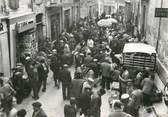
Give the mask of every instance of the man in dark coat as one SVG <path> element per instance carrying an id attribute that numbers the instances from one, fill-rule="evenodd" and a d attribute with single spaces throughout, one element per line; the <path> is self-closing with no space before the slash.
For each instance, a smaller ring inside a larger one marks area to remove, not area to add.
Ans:
<path id="1" fill-rule="evenodd" d="M 77 112 L 76 105 L 76 100 L 73 98 L 70 99 L 70 104 L 66 104 L 64 107 L 64 117 L 76 117 Z"/>
<path id="2" fill-rule="evenodd" d="M 70 71 L 68 70 L 68 66 L 66 63 L 64 66 L 64 69 L 62 70 L 60 74 L 61 76 L 62 86 L 63 98 L 64 100 L 68 99 L 69 101 L 70 97 L 70 92 L 71 80 L 72 80 Z"/>
<path id="3" fill-rule="evenodd" d="M 102 88 L 105 88 L 105 86 L 108 91 L 110 88 L 110 80 L 111 82 L 110 76 L 112 71 L 111 66 L 108 60 L 105 60 L 105 61 L 101 63 L 100 68 L 102 75 Z"/>
<path id="4" fill-rule="evenodd" d="M 32 58 L 28 57 L 25 65 L 26 71 L 27 72 L 31 87 L 33 91 L 33 96 L 32 99 L 33 97 L 36 101 L 39 97 L 38 94 L 38 74 L 37 67 L 35 66 L 37 66 L 35 62 L 31 60 L 30 59 Z"/>
<path id="5" fill-rule="evenodd" d="M 19 104 L 23 101 L 24 95 L 24 86 L 22 78 L 23 74 L 20 72 L 16 72 L 15 74 L 14 72 L 13 78 L 12 76 L 11 80 L 13 83 L 14 88 L 16 91 L 16 96 L 15 96 L 17 99 L 17 104 Z"/>
<path id="6" fill-rule="evenodd" d="M 100 114 L 101 110 L 101 106 L 102 104 L 101 95 L 102 97 L 105 93 L 105 90 L 103 89 L 98 90 L 95 94 L 92 95 L 91 104 L 92 117 L 100 117 L 101 113 Z"/>
<path id="7" fill-rule="evenodd" d="M 75 98 L 77 103 L 77 107 L 78 106 L 78 102 L 82 91 L 83 85 L 83 83 L 86 81 L 84 79 L 80 79 L 76 78 L 72 80 L 70 91 L 70 96 Z"/>
<path id="8" fill-rule="evenodd" d="M 33 113 L 32 117 L 47 117 L 47 116 L 43 109 L 41 108 L 42 104 L 39 102 L 35 102 L 32 104 L 34 112 Z"/>
<path id="9" fill-rule="evenodd" d="M 38 75 L 39 79 L 38 84 L 39 82 L 38 90 L 39 92 L 42 84 L 43 82 L 43 87 L 42 91 L 45 92 L 46 90 L 46 85 L 48 74 L 49 71 L 48 66 L 45 62 L 45 60 L 46 59 L 42 58 L 38 67 Z"/>
<path id="10" fill-rule="evenodd" d="M 54 83 L 55 81 L 55 87 L 56 85 L 59 89 L 60 85 L 60 79 L 59 72 L 61 65 L 59 61 L 59 59 L 57 55 L 57 50 L 55 49 L 51 52 L 53 52 L 53 54 L 51 58 L 50 70 L 51 69 L 53 73 Z"/>
<path id="11" fill-rule="evenodd" d="M 88 53 L 84 59 L 84 62 L 83 62 L 86 66 L 90 66 L 88 65 L 92 62 L 93 58 L 91 55 L 91 53 Z"/>
<path id="12" fill-rule="evenodd" d="M 87 117 L 91 115 L 91 110 L 90 112 L 91 104 L 91 90 L 92 89 L 88 88 L 84 90 L 86 91 L 80 96 L 79 103 L 79 108 L 81 108 L 81 114 L 80 112 L 81 116 L 83 114 Z"/>

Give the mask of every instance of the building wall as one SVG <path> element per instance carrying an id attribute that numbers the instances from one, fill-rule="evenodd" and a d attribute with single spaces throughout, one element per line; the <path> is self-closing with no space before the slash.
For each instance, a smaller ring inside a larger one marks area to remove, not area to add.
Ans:
<path id="1" fill-rule="evenodd" d="M 146 29 L 146 39 L 152 46 L 156 47 L 157 39 L 158 39 L 159 23 L 159 18 L 154 17 L 155 13 L 155 8 L 161 8 L 161 0 L 149 0 L 148 8 Z M 166 72 L 168 71 L 168 47 L 167 49 L 168 45 L 168 18 L 163 18 L 161 19 L 160 32 L 160 36 L 158 48 L 158 56 L 159 64 L 163 64 L 158 66 L 162 67 L 160 66 L 164 67 L 164 70 Z M 168 4 L 168 2 L 167 0 L 163 0 L 163 8 L 167 8 Z M 161 73 L 160 75 L 164 77 L 168 77 L 166 75 L 162 75 L 163 73 L 163 72 L 159 72 Z M 157 69 L 159 70 L 161 69 L 163 70 L 162 68 Z"/>
<path id="2" fill-rule="evenodd" d="M 89 12 L 92 12 L 91 16 L 92 15 L 96 15 L 94 14 L 93 13 L 94 10 L 92 9 L 97 9 L 97 5 L 99 0 L 81 0 L 80 3 L 80 17 L 83 18 L 89 16 Z"/>
<path id="3" fill-rule="evenodd" d="M 10 64 L 9 55 L 9 51 L 8 36 L 8 31 L 6 21 L 4 21 L 1 19 L 0 20 L 2 20 L 1 22 L 0 22 L 3 27 L 3 28 L 0 29 L 0 73 L 4 73 L 5 78 L 6 77 L 9 77 L 10 75 Z"/>

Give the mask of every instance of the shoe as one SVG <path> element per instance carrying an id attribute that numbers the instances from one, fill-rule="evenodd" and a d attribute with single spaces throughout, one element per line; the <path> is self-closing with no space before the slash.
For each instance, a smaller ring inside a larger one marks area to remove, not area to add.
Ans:
<path id="1" fill-rule="evenodd" d="M 38 100 L 39 98 L 40 97 L 35 97 L 34 100 Z"/>
<path id="2" fill-rule="evenodd" d="M 46 92 L 46 89 L 42 89 L 42 92 Z"/>

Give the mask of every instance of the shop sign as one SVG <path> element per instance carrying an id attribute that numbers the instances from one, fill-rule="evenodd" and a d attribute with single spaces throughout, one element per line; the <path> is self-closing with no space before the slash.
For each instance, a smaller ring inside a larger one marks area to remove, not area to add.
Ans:
<path id="1" fill-rule="evenodd" d="M 34 21 L 26 21 L 21 23 L 15 24 L 17 25 L 18 33 L 21 33 L 31 29 L 35 28 L 35 25 Z"/>
<path id="2" fill-rule="evenodd" d="M 155 17 L 166 17 L 164 18 L 168 17 L 168 8 L 155 8 Z"/>

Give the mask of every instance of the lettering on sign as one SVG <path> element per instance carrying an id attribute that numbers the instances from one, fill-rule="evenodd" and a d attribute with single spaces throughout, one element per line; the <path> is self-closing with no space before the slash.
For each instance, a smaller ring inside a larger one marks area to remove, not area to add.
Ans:
<path id="1" fill-rule="evenodd" d="M 17 24 L 18 32 L 20 33 L 31 29 L 35 27 L 35 23 L 32 21 L 24 21 L 26 22 L 22 22 Z"/>

